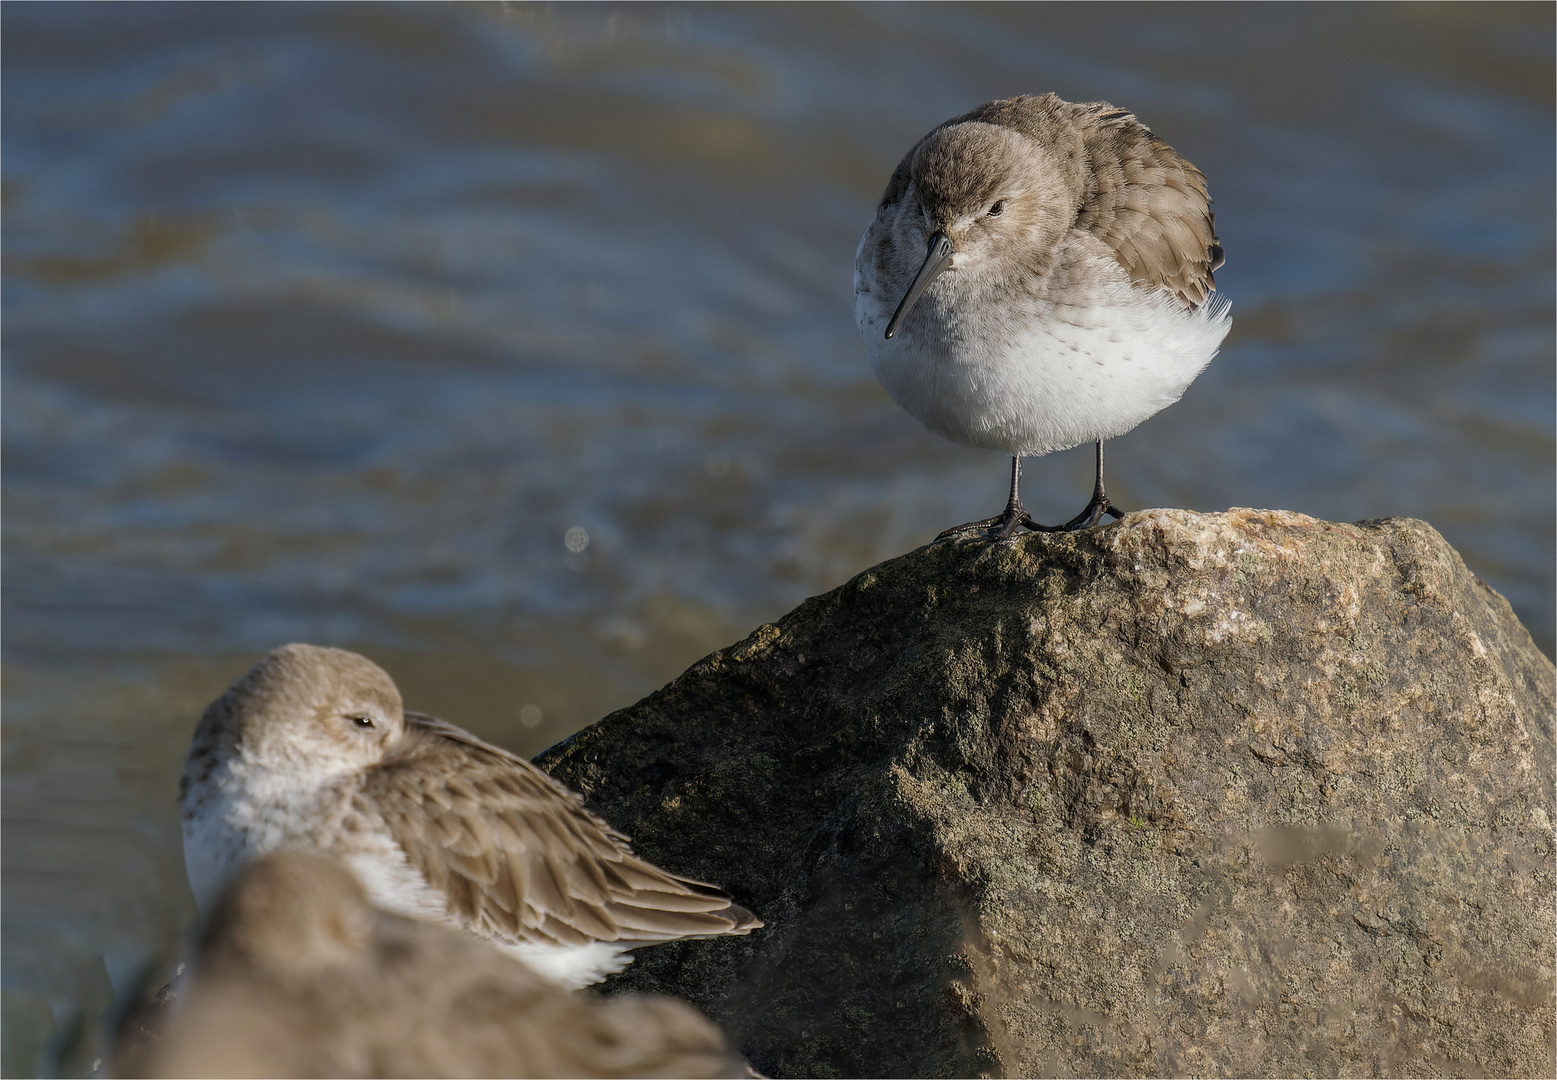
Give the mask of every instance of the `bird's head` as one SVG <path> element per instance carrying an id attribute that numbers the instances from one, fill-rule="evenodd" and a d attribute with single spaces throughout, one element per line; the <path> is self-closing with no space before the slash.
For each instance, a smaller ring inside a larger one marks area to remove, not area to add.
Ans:
<path id="1" fill-rule="evenodd" d="M 1077 202 L 1061 160 L 1037 141 L 1009 127 L 970 120 L 940 128 L 924 139 L 910 156 L 908 181 L 898 208 L 898 238 L 903 245 L 917 245 L 923 260 L 885 333 L 890 339 L 925 291 L 945 271 L 972 276 L 1008 276 L 1045 270 L 1055 248 L 1075 219 Z"/>
<path id="2" fill-rule="evenodd" d="M 195 742 L 211 744 L 218 754 L 240 755 L 250 767 L 284 771 L 300 779 L 325 776 L 376 764 L 405 725 L 401 694 L 387 673 L 367 658 L 347 650 L 292 643 L 274 649 L 205 710 Z"/>

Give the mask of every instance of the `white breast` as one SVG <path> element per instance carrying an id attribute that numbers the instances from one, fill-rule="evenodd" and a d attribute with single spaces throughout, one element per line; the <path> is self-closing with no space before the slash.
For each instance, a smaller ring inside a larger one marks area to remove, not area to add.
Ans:
<path id="1" fill-rule="evenodd" d="M 329 784 L 330 774 L 299 779 L 270 769 L 255 768 L 241 758 L 233 758 L 190 787 L 182 802 L 182 830 L 186 872 L 198 907 L 206 915 L 233 873 L 245 864 L 265 854 L 292 845 L 320 847 L 319 837 L 337 829 L 347 797 L 344 791 Z"/>
<path id="2" fill-rule="evenodd" d="M 232 873 L 249 859 L 246 834 L 232 829 L 227 823 L 232 811 L 230 800 L 212 792 L 208 797 L 201 799 L 193 813 L 186 812 L 182 822 L 183 852 L 188 880 L 198 908 L 203 915 L 209 915 L 213 903 Z"/>
<path id="3" fill-rule="evenodd" d="M 1005 299 L 1008 293 L 978 289 L 975 275 L 948 271 L 920 301 L 926 311 L 908 320 L 890 342 L 883 334 L 898 299 L 891 288 L 858 281 L 867 268 L 857 267 L 856 316 L 873 370 L 895 402 L 933 431 L 959 443 L 1021 455 L 1041 454 L 1123 434 L 1175 401 L 1214 357 L 1231 326 L 1230 304 L 1218 298 L 1191 311 L 1169 292 L 1132 285 L 1112 263 L 1117 280 L 1088 280 L 1083 287 L 1056 289 L 1043 296 Z"/>

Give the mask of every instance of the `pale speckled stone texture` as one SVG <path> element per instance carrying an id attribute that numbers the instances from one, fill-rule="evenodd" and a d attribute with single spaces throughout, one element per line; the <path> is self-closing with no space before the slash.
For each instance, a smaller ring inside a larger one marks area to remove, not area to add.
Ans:
<path id="1" fill-rule="evenodd" d="M 649 948 L 613 985 L 684 995 L 722 1023 L 758 1068 L 772 1075 L 1554 1075 L 1554 671 L 1502 598 L 1474 577 L 1431 526 L 1407 518 L 1334 525 L 1287 512 L 1236 510 L 1218 514 L 1149 510 L 1084 534 L 941 542 L 883 564 L 698 663 L 668 687 L 552 749 L 540 760 L 665 866 L 723 884 L 768 921 L 752 937 Z"/>

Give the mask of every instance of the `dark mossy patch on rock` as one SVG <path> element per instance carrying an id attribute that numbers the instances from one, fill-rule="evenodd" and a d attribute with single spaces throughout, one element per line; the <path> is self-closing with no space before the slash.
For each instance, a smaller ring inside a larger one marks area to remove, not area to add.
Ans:
<path id="1" fill-rule="evenodd" d="M 646 948 L 612 986 L 683 995 L 721 1022 L 758 1068 L 774 1076 L 1099 1075 L 1551 1075 L 1553 1069 L 1554 671 L 1502 598 L 1475 578 L 1431 526 L 1404 518 L 1341 526 L 1283 512 L 1236 510 L 1221 515 L 1151 510 L 1082 534 L 941 542 L 881 565 L 700 662 L 663 690 L 583 731 L 539 759 L 664 866 L 721 884 L 768 921 L 751 937 Z"/>

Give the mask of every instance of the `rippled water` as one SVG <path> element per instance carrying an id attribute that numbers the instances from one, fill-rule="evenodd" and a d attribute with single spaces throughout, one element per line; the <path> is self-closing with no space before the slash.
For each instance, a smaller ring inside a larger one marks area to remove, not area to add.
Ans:
<path id="1" fill-rule="evenodd" d="M 91 1069 L 103 1013 L 146 964 L 166 963 L 191 915 L 172 800 L 182 753 L 198 709 L 266 648 L 289 639 L 338 644 L 370 653 L 399 679 L 410 702 L 529 753 L 659 686 L 699 656 L 865 567 L 1002 504 L 1004 461 L 935 440 L 892 404 L 870 376 L 852 321 L 852 251 L 898 156 L 932 124 L 992 97 L 1047 90 L 1129 106 L 1209 175 L 1228 264 L 1217 277 L 1236 319 L 1223 353 L 1179 405 L 1111 445 L 1110 492 L 1122 506 L 1283 507 L 1339 521 L 1403 513 L 1437 525 L 1552 651 L 1554 510 L 1553 17 L 1551 6 L 1231 7 L 17 5 L 3 7 L 4 475 L 4 1073 Z M 1040 519 L 1069 517 L 1089 485 L 1086 450 L 1029 463 L 1024 492 Z"/>

